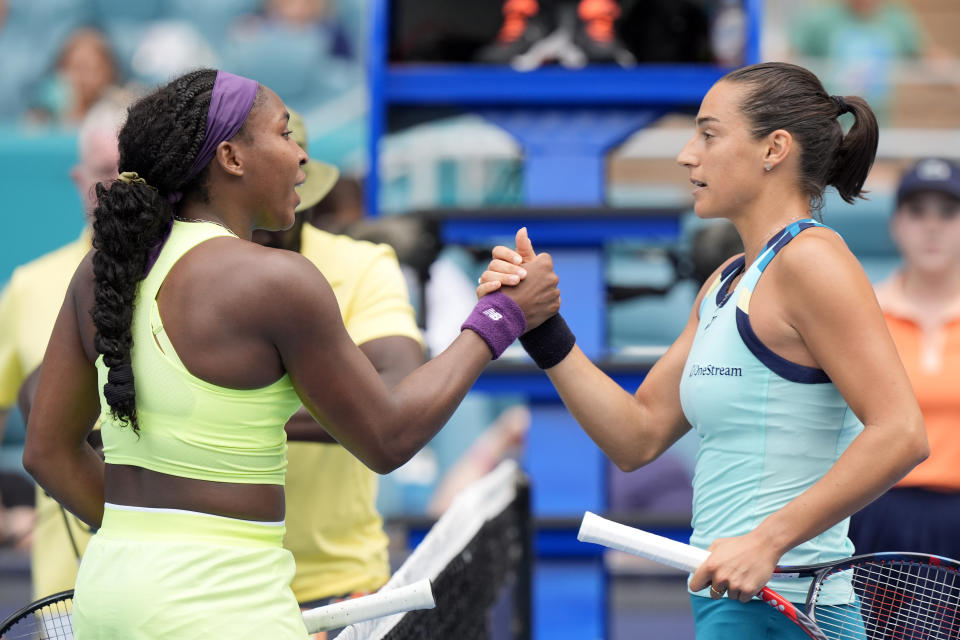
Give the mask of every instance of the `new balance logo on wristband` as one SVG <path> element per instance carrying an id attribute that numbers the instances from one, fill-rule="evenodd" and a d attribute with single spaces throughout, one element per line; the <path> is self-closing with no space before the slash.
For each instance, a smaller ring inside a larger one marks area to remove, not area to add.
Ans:
<path id="1" fill-rule="evenodd" d="M 489 318 L 494 321 L 500 321 L 504 316 L 492 308 L 488 308 L 481 313 Z"/>

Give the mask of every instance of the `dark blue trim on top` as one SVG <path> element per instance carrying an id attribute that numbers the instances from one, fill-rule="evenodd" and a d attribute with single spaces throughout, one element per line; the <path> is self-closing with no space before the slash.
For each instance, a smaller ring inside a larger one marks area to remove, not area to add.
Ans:
<path id="1" fill-rule="evenodd" d="M 798 364 L 790 361 L 775 353 L 765 345 L 761 341 L 752 328 L 748 314 L 738 307 L 736 311 L 736 322 L 739 333 L 744 343 L 754 356 L 772 371 L 784 379 L 798 383 L 811 384 L 829 383 L 832 379 L 821 369 Z M 767 244 L 767 248 L 772 246 L 774 256 L 800 232 L 808 228 L 823 225 L 808 219 L 795 222 L 774 236 Z M 769 259 L 763 267 L 757 266 L 762 270 L 770 263 Z"/>
<path id="2" fill-rule="evenodd" d="M 818 226 L 825 226 L 811 219 L 804 219 L 793 223 L 779 232 L 770 239 L 764 249 L 774 246 L 774 254 L 778 253 L 781 249 L 802 231 L 808 228 Z"/>
<path id="3" fill-rule="evenodd" d="M 721 274 L 721 281 L 718 287 L 715 299 L 717 307 L 722 307 L 730 297 L 732 292 L 728 292 L 730 281 L 743 270 L 745 263 L 745 256 L 741 255 L 724 268 Z"/>
<path id="4" fill-rule="evenodd" d="M 790 361 L 775 353 L 762 343 L 752 328 L 748 314 L 744 313 L 742 309 L 736 308 L 736 322 L 739 333 L 744 343 L 754 356 L 772 371 L 781 377 L 792 382 L 811 384 L 828 383 L 832 381 L 823 369 L 798 364 Z"/>

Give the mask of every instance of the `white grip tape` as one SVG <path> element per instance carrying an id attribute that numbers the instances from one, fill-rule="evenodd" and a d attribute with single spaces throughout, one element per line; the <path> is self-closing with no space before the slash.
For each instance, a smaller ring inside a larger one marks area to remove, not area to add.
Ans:
<path id="1" fill-rule="evenodd" d="M 708 551 L 615 522 L 601 517 L 589 511 L 584 515 L 578 534 L 578 541 L 594 543 L 652 560 L 659 563 L 685 571 L 692 572 L 710 555 Z"/>
<path id="2" fill-rule="evenodd" d="M 303 618 L 309 634 L 344 627 L 357 622 L 420 609 L 431 609 L 436 607 L 430 581 L 423 579 L 408 585 L 316 608 L 303 612 Z"/>

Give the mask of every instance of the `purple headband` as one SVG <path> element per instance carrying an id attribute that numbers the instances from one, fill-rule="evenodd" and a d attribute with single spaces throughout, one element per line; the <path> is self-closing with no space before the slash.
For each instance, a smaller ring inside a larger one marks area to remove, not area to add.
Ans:
<path id="1" fill-rule="evenodd" d="M 184 183 L 188 182 L 207 166 L 214 156 L 219 144 L 233 137 L 240 130 L 254 103 L 259 85 L 257 81 L 219 70 L 214 83 L 210 104 L 208 109 L 204 142 L 193 163 Z M 160 240 L 149 252 L 145 276 L 151 269 L 172 229 L 173 220 L 171 218 Z M 175 191 L 168 194 L 168 200 L 175 204 L 181 200 L 183 192 Z"/>
<path id="2" fill-rule="evenodd" d="M 221 70 L 217 72 L 207 116 L 206 129 L 204 141 L 184 181 L 186 183 L 202 171 L 213 158 L 220 143 L 230 139 L 240 130 L 254 103 L 259 85 L 256 81 Z M 183 196 L 180 192 L 170 193 L 170 200 L 175 203 Z"/>

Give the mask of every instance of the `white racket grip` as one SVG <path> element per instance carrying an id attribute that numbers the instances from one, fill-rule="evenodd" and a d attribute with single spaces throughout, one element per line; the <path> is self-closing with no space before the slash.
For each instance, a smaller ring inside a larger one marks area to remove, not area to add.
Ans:
<path id="1" fill-rule="evenodd" d="M 358 622 L 414 610 L 435 608 L 435 603 L 430 581 L 423 579 L 408 585 L 316 608 L 303 612 L 304 623 L 309 634 L 342 627 Z"/>
<path id="2" fill-rule="evenodd" d="M 710 555 L 708 551 L 609 520 L 587 511 L 584 516 L 578 534 L 578 540 L 597 544 L 649 559 L 659 563 L 685 571 L 692 572 Z"/>

